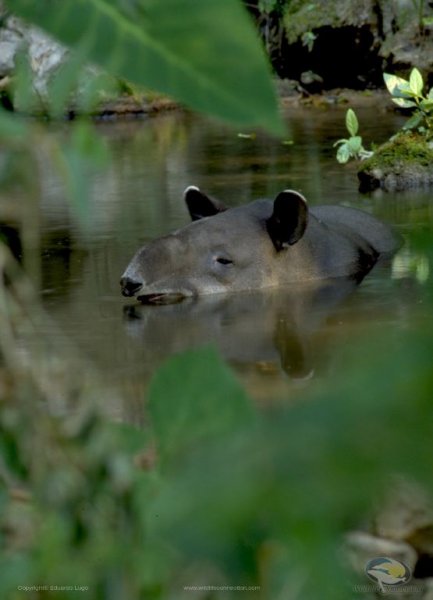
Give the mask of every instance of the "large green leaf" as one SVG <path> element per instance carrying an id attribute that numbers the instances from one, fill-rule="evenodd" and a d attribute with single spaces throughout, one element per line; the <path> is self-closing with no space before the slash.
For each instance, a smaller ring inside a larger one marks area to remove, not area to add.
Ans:
<path id="1" fill-rule="evenodd" d="M 251 403 L 240 383 L 224 363 L 215 350 L 211 348 L 192 350 L 181 355 L 173 357 L 157 371 L 150 385 L 149 394 L 149 409 L 158 443 L 159 450 L 163 459 L 179 453 L 183 447 L 193 445 L 198 441 L 214 436 L 220 436 L 247 423 L 251 424 L 254 413 Z"/>
<path id="2" fill-rule="evenodd" d="M 167 94 L 197 110 L 215 115 L 238 124 L 263 126 L 275 134 L 281 134 L 283 127 L 278 113 L 276 98 L 267 62 L 250 19 L 239 0 L 129 0 L 62 0 L 58 3 L 47 0 L 7 0 L 7 4 L 12 11 L 28 21 L 41 27 L 67 45 L 86 48 L 89 60 L 102 66 L 112 73 L 138 84 Z"/>

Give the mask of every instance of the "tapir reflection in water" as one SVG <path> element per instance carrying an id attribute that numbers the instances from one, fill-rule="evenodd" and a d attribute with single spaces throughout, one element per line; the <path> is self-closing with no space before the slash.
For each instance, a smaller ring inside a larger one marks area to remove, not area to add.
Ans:
<path id="1" fill-rule="evenodd" d="M 185 189 L 184 198 L 193 222 L 177 231 L 153 241 L 138 250 L 123 274 L 120 282 L 123 295 L 137 297 L 142 303 L 161 304 L 177 302 L 187 297 L 275 288 L 291 287 L 302 282 L 326 280 L 344 277 L 360 281 L 383 255 L 391 255 L 398 247 L 399 241 L 390 227 L 361 210 L 337 206 L 319 206 L 309 209 L 306 200 L 298 191 L 286 190 L 278 194 L 274 201 L 258 200 L 243 206 L 228 209 L 204 194 L 196 186 Z"/>
<path id="2" fill-rule="evenodd" d="M 156 368 L 170 356 L 193 348 L 211 345 L 216 346 L 221 354 L 241 377 L 253 397 L 260 395 L 261 386 L 251 385 L 251 378 L 266 376 L 266 393 L 272 396 L 271 390 L 288 379 L 295 381 L 308 379 L 316 372 L 326 372 L 330 363 L 329 331 L 333 331 L 335 323 L 369 320 L 371 308 L 352 302 L 346 307 L 345 300 L 357 286 L 357 280 L 345 278 L 299 284 L 292 290 L 285 288 L 274 288 L 235 294 L 208 294 L 197 299 L 188 298 L 181 302 L 149 305 L 137 303 L 124 306 L 125 330 L 131 339 L 128 348 L 128 365 L 136 364 L 141 376 L 144 372 L 150 377 Z M 331 347 L 334 351 L 338 344 L 335 340 Z M 341 340 L 341 328 L 339 324 L 338 331 Z M 388 311 L 383 319 L 389 318 Z"/>

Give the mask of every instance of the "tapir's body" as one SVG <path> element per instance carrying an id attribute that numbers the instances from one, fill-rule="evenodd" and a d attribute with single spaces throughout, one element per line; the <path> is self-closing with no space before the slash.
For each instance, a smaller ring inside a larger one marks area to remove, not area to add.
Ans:
<path id="1" fill-rule="evenodd" d="M 189 187 L 184 196 L 194 222 L 181 229 L 149 243 L 138 251 L 122 276 L 121 283 L 123 295 L 136 296 L 144 302 L 172 302 L 188 296 L 287 286 L 306 281 L 343 277 L 361 279 L 374 265 L 380 256 L 392 254 L 398 246 L 398 239 L 388 226 L 363 211 L 340 206 L 319 206 L 309 210 L 303 195 L 289 190 L 280 193 L 274 201 L 260 200 L 233 209 L 225 209 L 200 192 L 197 187 Z"/>

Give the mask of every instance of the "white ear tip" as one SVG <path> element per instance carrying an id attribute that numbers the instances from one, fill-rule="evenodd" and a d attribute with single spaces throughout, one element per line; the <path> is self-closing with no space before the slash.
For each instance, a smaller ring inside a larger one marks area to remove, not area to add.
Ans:
<path id="1" fill-rule="evenodd" d="M 282 192 L 285 193 L 298 196 L 303 202 L 307 203 L 307 201 L 304 195 L 299 192 L 295 190 L 289 189 L 282 190 L 284 191 Z"/>
<path id="2" fill-rule="evenodd" d="M 185 196 L 188 192 L 193 191 L 200 192 L 200 189 L 196 186 L 189 186 L 184 190 L 184 194 Z"/>

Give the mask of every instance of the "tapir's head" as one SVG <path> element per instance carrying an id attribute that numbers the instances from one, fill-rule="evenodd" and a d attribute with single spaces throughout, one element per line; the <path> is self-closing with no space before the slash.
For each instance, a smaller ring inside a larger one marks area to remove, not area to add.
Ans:
<path id="1" fill-rule="evenodd" d="M 259 201 L 240 207 L 227 209 L 204 194 L 197 187 L 188 187 L 183 195 L 193 222 L 181 229 L 147 244 L 138 251 L 129 264 L 120 281 L 123 295 L 136 297 L 144 303 L 164 303 L 175 302 L 187 297 L 209 294 L 256 289 L 278 285 L 279 271 L 282 267 L 281 258 L 288 248 L 300 240 L 307 226 L 308 210 L 304 197 L 297 192 L 287 190 L 280 193 L 273 202 Z"/>

